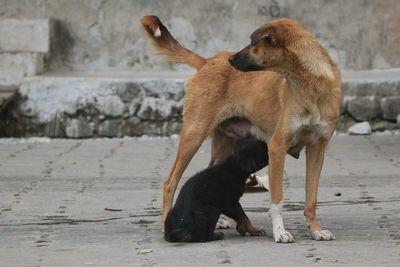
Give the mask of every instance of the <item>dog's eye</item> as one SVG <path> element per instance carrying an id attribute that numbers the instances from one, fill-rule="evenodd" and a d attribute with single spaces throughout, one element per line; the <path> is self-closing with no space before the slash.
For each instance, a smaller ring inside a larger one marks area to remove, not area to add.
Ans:
<path id="1" fill-rule="evenodd" d="M 278 45 L 277 41 L 275 37 L 271 35 L 267 35 L 264 39 L 264 42 L 273 47 L 277 47 Z"/>
<path id="2" fill-rule="evenodd" d="M 273 44 L 273 39 L 271 35 L 267 35 L 264 39 L 265 43 L 267 43 L 267 44 L 272 46 Z"/>

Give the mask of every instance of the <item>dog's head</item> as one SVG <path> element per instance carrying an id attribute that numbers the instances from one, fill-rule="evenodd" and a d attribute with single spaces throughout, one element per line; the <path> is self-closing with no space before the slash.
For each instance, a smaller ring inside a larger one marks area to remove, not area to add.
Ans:
<path id="1" fill-rule="evenodd" d="M 330 69 L 331 60 L 327 52 L 311 34 L 303 28 L 300 24 L 293 20 L 285 18 L 281 18 L 265 24 L 254 32 L 251 36 L 251 43 L 243 49 L 229 58 L 230 64 L 240 71 L 246 71 L 269 70 L 282 72 L 292 70 L 301 66 L 318 75 L 331 75 L 331 73 L 326 74 Z"/>
<path id="2" fill-rule="evenodd" d="M 268 148 L 266 143 L 253 137 L 248 138 L 242 138 L 238 139 L 235 145 L 234 150 L 234 154 L 236 158 L 238 164 L 240 168 L 244 171 L 249 173 L 253 173 L 259 170 L 268 165 Z"/>

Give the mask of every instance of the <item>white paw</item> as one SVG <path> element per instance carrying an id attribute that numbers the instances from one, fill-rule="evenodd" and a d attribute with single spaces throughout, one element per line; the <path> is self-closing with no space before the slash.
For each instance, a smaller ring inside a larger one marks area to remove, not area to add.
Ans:
<path id="1" fill-rule="evenodd" d="M 293 243 L 295 240 L 291 234 L 288 231 L 284 230 L 273 234 L 275 242 L 278 243 Z"/>
<path id="2" fill-rule="evenodd" d="M 269 176 L 267 175 L 261 176 L 257 176 L 256 174 L 256 179 L 258 184 L 262 186 L 268 191 L 269 191 Z"/>
<path id="3" fill-rule="evenodd" d="M 328 230 L 320 230 L 318 231 L 314 231 L 310 232 L 313 239 L 319 241 L 327 241 L 336 239 L 334 235 Z"/>
<path id="4" fill-rule="evenodd" d="M 230 227 L 230 222 L 223 216 L 221 216 L 218 220 L 216 225 L 216 229 L 229 229 Z"/>

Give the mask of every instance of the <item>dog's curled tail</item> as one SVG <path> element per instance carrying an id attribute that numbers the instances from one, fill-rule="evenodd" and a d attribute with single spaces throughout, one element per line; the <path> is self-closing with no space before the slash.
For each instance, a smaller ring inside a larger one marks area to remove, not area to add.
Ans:
<path id="1" fill-rule="evenodd" d="M 198 70 L 204 65 L 206 64 L 206 59 L 195 53 L 185 48 L 175 40 L 168 30 L 161 22 L 157 16 L 144 16 L 141 22 L 144 29 L 147 37 L 155 53 L 165 56 L 168 60 L 177 63 L 184 63 Z"/>
<path id="2" fill-rule="evenodd" d="M 169 232 L 165 232 L 164 237 L 165 240 L 169 242 L 190 242 L 192 238 L 188 230 L 187 229 L 177 228 L 179 229 L 175 229 Z"/>

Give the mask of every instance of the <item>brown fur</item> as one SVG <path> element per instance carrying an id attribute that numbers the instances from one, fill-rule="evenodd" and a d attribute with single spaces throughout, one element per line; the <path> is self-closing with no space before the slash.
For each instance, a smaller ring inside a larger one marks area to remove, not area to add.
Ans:
<path id="1" fill-rule="evenodd" d="M 340 111 L 341 86 L 339 69 L 326 52 L 310 33 L 306 31 L 297 23 L 288 19 L 279 19 L 266 24 L 253 33 L 251 44 L 235 55 L 231 52 L 221 52 L 211 58 L 205 59 L 184 48 L 176 42 L 165 27 L 156 17 L 147 16 L 141 21 L 155 49 L 174 60 L 185 63 L 197 69 L 197 73 L 187 81 L 183 117 L 183 124 L 177 156 L 170 173 L 164 184 L 163 212 L 162 223 L 170 209 L 177 185 L 185 169 L 200 146 L 208 136 L 212 136 L 212 151 L 211 164 L 231 153 L 232 138 L 219 129 L 219 124 L 232 117 L 244 117 L 254 126 L 252 132 L 268 142 L 270 163 L 269 171 L 271 198 L 271 203 L 276 204 L 282 202 L 282 181 L 284 161 L 287 152 L 297 154 L 306 146 L 307 159 L 305 215 L 311 231 L 316 231 L 320 229 L 315 213 L 318 183 L 326 146 L 336 126 Z M 161 29 L 161 36 L 155 37 L 156 28 Z M 231 66 L 230 62 L 236 67 L 248 72 L 239 71 Z M 252 66 L 247 70 L 241 64 Z M 273 70 L 271 71 L 248 71 L 252 69 L 257 70 Z"/>

